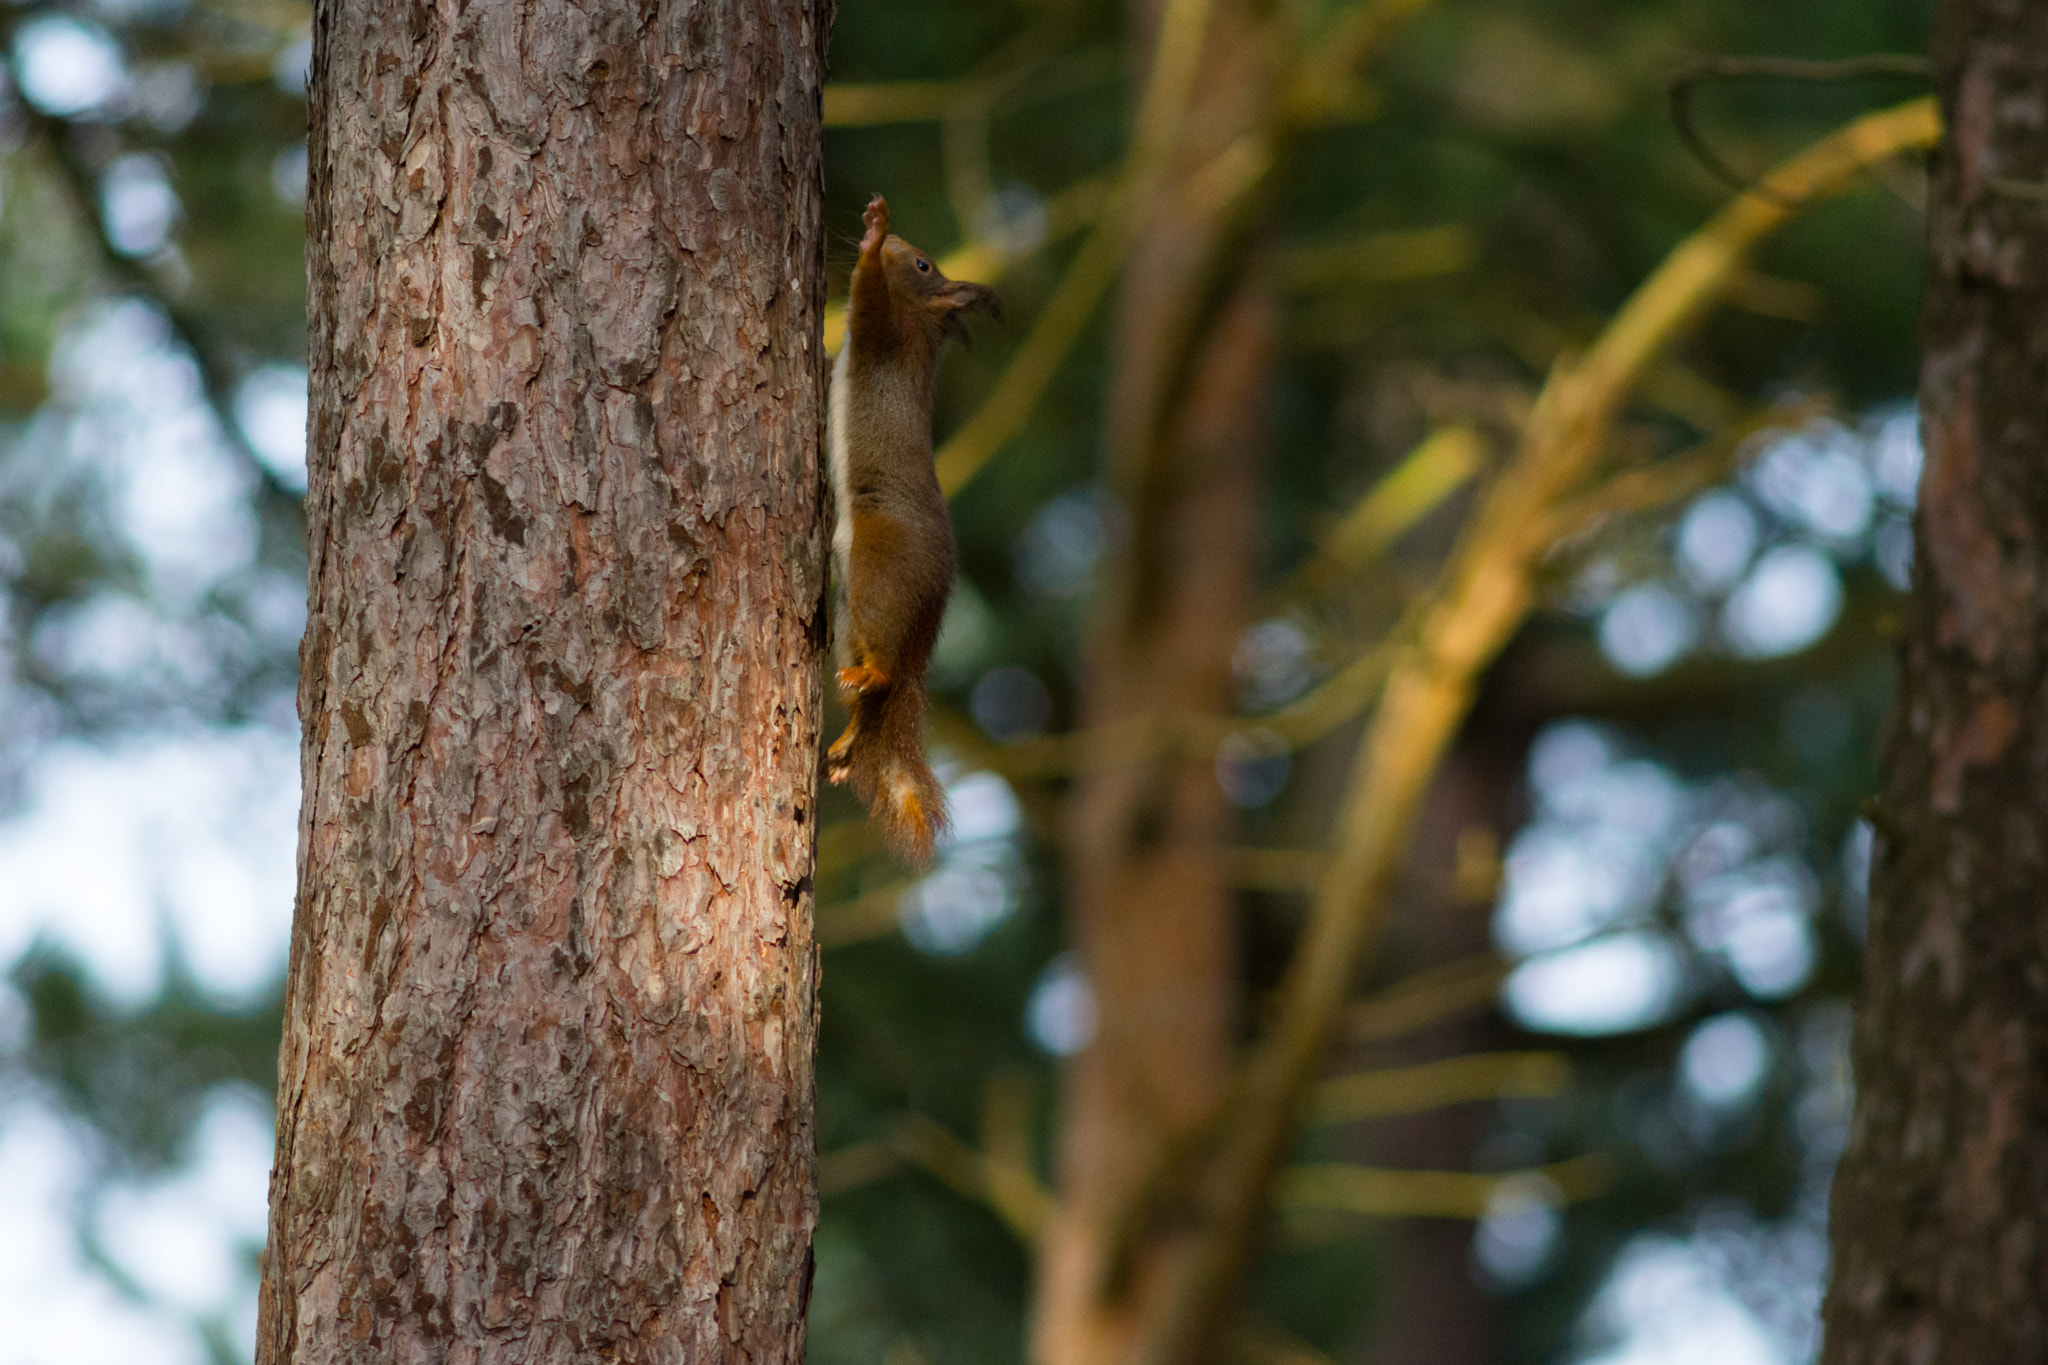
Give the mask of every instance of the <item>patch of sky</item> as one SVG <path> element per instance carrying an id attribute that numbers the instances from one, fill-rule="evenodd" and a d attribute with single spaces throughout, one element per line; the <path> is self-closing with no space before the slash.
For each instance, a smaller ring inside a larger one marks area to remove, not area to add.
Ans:
<path id="1" fill-rule="evenodd" d="M 898 915 L 904 937 L 917 949 L 938 956 L 959 956 L 971 952 L 1015 912 L 1026 874 L 1016 839 L 1021 823 L 1021 810 L 1008 784 L 991 772 L 972 772 L 949 782 L 947 795 L 953 821 L 952 830 L 938 849 L 938 867 L 905 893 Z"/>
<path id="2" fill-rule="evenodd" d="M 1669 570 L 1633 581 L 1614 556 L 1599 554 L 1579 567 L 1560 598 L 1567 610 L 1597 618 L 1597 640 L 1608 663 L 1627 677 L 1653 677 L 1703 647 L 1717 647 L 1740 658 L 1765 659 L 1797 653 L 1824 639 L 1843 609 L 1842 567 L 1868 558 L 1894 588 L 1906 587 L 1912 556 L 1910 513 L 1922 461 L 1916 411 L 1910 403 L 1880 406 L 1854 425 L 1825 420 L 1765 438 L 1734 483 L 1699 494 L 1683 509 L 1669 528 Z"/>
<path id="3" fill-rule="evenodd" d="M 1686 964 L 1682 949 L 1665 933 L 1649 931 L 1610 934 L 1569 948 L 1528 958 L 1511 973 L 1503 987 L 1503 1002 L 1510 1016 L 1531 1031 L 1580 1036 L 1602 1036 L 1639 1030 L 1669 1020 L 1686 1002 Z"/>
<path id="4" fill-rule="evenodd" d="M 1579 1357 L 1577 1365 L 1792 1365 L 1800 1359 L 1742 1299 L 1730 1282 L 1732 1268 L 1710 1243 L 1666 1235 L 1643 1235 L 1627 1243 L 1589 1313 L 1589 1335 L 1607 1338 L 1610 1344 Z"/>
<path id="5" fill-rule="evenodd" d="M 28 101 L 46 114 L 67 117 L 115 112 L 130 96 L 129 77 L 120 47 L 105 29 L 69 15 L 45 11 L 27 18 L 15 29 L 13 51 L 16 84 Z"/>
<path id="6" fill-rule="evenodd" d="M 1074 952 L 1059 954 L 1043 969 L 1028 998 L 1025 1011 L 1025 1029 L 1037 1048 L 1053 1057 L 1070 1056 L 1083 1050 L 1093 1039 L 1098 1018 L 1092 988 Z"/>
<path id="7" fill-rule="evenodd" d="M 309 374 L 303 366 L 275 364 L 258 367 L 242 379 L 234 394 L 233 413 L 246 441 L 263 465 L 287 487 L 302 493 L 307 485 L 307 434 L 309 403 Z"/>
<path id="8" fill-rule="evenodd" d="M 986 601 L 971 580 L 957 577 L 949 596 L 930 664 L 930 685 L 937 688 L 955 687 L 974 677 L 985 665 L 986 658 L 997 641 L 998 625 Z"/>
<path id="9" fill-rule="evenodd" d="M 1829 998 L 1801 1008 L 1784 1040 L 1746 1011 L 1711 1016 L 1694 1027 L 1680 1051 L 1671 1103 L 1678 1108 L 1748 1106 L 1759 1088 L 1780 1077 L 1794 1088 L 1793 1113 L 1800 1154 L 1796 1188 L 1786 1215 L 1770 1221 L 1731 1201 L 1712 1202 L 1674 1225 L 1635 1236 L 1625 1245 L 1580 1325 L 1584 1347 L 1571 1358 L 1574 1365 L 1804 1365 L 1816 1359 L 1820 1332 L 1819 1309 L 1828 1274 L 1827 1208 L 1834 1167 L 1847 1136 L 1852 1102 L 1849 1055 L 1853 1015 L 1848 1002 Z"/>
<path id="10" fill-rule="evenodd" d="M 1806 824 L 1792 801 L 1749 777 L 1686 782 L 1659 762 L 1631 755 L 1617 732 L 1584 721 L 1563 721 L 1546 728 L 1531 746 L 1527 772 L 1535 817 L 1508 844 L 1493 924 L 1494 939 L 1504 953 L 1521 960 L 1503 989 L 1506 1006 L 1528 1028 L 1570 1034 L 1617 1033 L 1640 1029 L 1673 1017 L 1710 975 L 1724 974 L 1755 999 L 1777 1000 L 1799 989 L 1811 976 L 1818 949 L 1811 922 L 1820 902 L 1819 884 L 1804 862 Z"/>
<path id="11" fill-rule="evenodd" d="M 190 125 L 204 107 L 208 91 L 207 79 L 199 68 L 188 62 L 174 60 L 140 64 L 135 67 L 131 79 L 135 113 L 164 136 L 174 136 Z"/>
<path id="12" fill-rule="evenodd" d="M 1781 999 L 1802 987 L 1811 976 L 1818 950 L 1810 921 L 1819 897 L 1810 871 L 1797 859 L 1781 856 L 1761 860 L 1687 885 L 1682 895 L 1682 915 L 1688 938 L 1703 951 L 1721 958 L 1740 985 L 1754 997 L 1767 1000 Z"/>
<path id="13" fill-rule="evenodd" d="M 1020 256 L 1035 250 L 1044 241 L 1048 225 L 1046 207 L 1042 198 L 1026 185 L 1008 186 L 984 199 L 975 212 L 975 237 L 1007 255 Z"/>
<path id="14" fill-rule="evenodd" d="M 131 153 L 115 158 L 100 175 L 102 217 L 110 244 L 123 255 L 140 258 L 152 256 L 166 245 L 183 209 L 170 182 L 166 160 L 151 153 Z"/>
<path id="15" fill-rule="evenodd" d="M 1230 733 L 1219 743 L 1215 758 L 1216 778 L 1228 801 L 1241 809 L 1254 809 L 1271 803 L 1284 789 L 1291 771 L 1291 749 L 1284 737 L 1269 729 L 1255 727 Z"/>
<path id="16" fill-rule="evenodd" d="M 174 947 L 201 988 L 226 1008 L 243 1007 L 267 997 L 281 974 L 289 939 L 299 794 L 296 735 L 289 731 L 249 729 L 146 736 L 102 748 L 71 740 L 50 747 L 29 774 L 23 807 L 0 826 L 0 962 L 9 963 L 40 941 L 76 959 L 99 994 L 122 1005 L 139 1005 L 155 995 L 163 983 L 167 947 Z"/>
<path id="17" fill-rule="evenodd" d="M 1771 1046 L 1762 1026 L 1746 1012 L 1730 1011 L 1706 1019 L 1694 1026 L 1680 1050 L 1677 1071 L 1685 1090 L 1700 1103 L 1720 1110 L 1749 1103 L 1760 1092 L 1771 1062 Z"/>
<path id="18" fill-rule="evenodd" d="M 52 415 L 29 439 L 51 463 L 93 471 L 104 485 L 117 523 L 147 569 L 153 589 L 170 599 L 190 601 L 251 562 L 258 537 L 251 502 L 252 474 L 230 451 L 205 399 L 197 365 L 173 344 L 168 326 L 156 309 L 133 299 L 97 307 L 61 336 L 51 361 Z"/>
<path id="19" fill-rule="evenodd" d="M 1742 584 L 1730 595 L 1721 618 L 1722 633 L 1731 650 L 1739 656 L 1756 659 L 1779 657 L 1795 653 L 1821 640 L 1840 614 L 1843 597 L 1840 575 L 1832 558 L 1812 546 L 1794 544 L 1780 546 L 1763 554 Z"/>
<path id="20" fill-rule="evenodd" d="M 1283 616 L 1258 622 L 1245 631 L 1233 651 L 1233 665 L 1243 705 L 1252 711 L 1266 710 L 1294 699 L 1315 680 L 1314 641 L 1300 623 Z"/>
<path id="21" fill-rule="evenodd" d="M 1886 504 L 1909 511 L 1915 504 L 1924 458 L 1917 404 L 1906 402 L 1876 409 L 1867 418 L 1863 428 L 1866 438 L 1866 451 L 1875 488 Z"/>
<path id="22" fill-rule="evenodd" d="M 304 143 L 296 143 L 280 150 L 272 160 L 270 180 L 273 193 L 282 204 L 293 207 L 302 207 L 306 200 L 309 168 L 309 153 Z"/>
<path id="23" fill-rule="evenodd" d="M 1874 829 L 1868 822 L 1858 819 L 1845 836 L 1838 856 L 1839 870 L 1839 903 L 1845 926 L 1859 942 L 1865 941 L 1868 932 L 1869 884 L 1874 845 Z"/>
<path id="24" fill-rule="evenodd" d="M 1052 721 L 1053 700 L 1049 690 L 1036 674 L 1022 667 L 1006 666 L 989 671 L 978 680 L 970 695 L 970 711 L 983 730 L 993 738 L 1000 740 L 1020 739 L 1044 732 Z"/>
<path id="25" fill-rule="evenodd" d="M 1869 444 L 1854 431 L 1836 422 L 1814 422 L 1773 442 L 1747 466 L 1743 480 L 1768 508 L 1787 524 L 1799 528 L 1825 544 L 1847 550 L 1859 545 L 1876 511 L 1876 492 L 1867 462 Z"/>
<path id="26" fill-rule="evenodd" d="M 177 1307 L 128 1293 L 96 1263 L 77 1224 L 76 1213 L 96 1186 L 105 1160 L 97 1133 L 26 1092 L 17 1092 L 0 1111 L 0 1168 L 9 1174 L 0 1187 L 0 1277 L 0 1322 L 6 1322 L 5 1358 L 24 1365 L 206 1365 L 211 1355 L 197 1327 Z M 264 1151 L 259 1170 L 268 1170 L 269 1152 Z M 253 1283 L 246 1298 L 253 1307 Z M 253 1316 L 248 1340 L 253 1348 Z"/>
<path id="27" fill-rule="evenodd" d="M 1564 1195 L 1556 1183 L 1540 1173 L 1528 1173 L 1501 1181 L 1495 1188 L 1473 1235 L 1473 1258 L 1485 1279 L 1499 1288 L 1514 1289 L 1533 1282 L 1551 1265 L 1562 1239 Z"/>
<path id="28" fill-rule="evenodd" d="M 96 1190 L 88 1230 L 96 1249 L 148 1299 L 196 1319 L 237 1322 L 236 1339 L 253 1341 L 256 1254 L 264 1243 L 267 1226 L 267 1178 L 275 1141 L 267 1098 L 244 1084 L 225 1084 L 209 1092 L 173 1172 L 155 1180 L 117 1180 Z"/>
<path id="29" fill-rule="evenodd" d="M 1021 584 L 1034 595 L 1055 600 L 1077 599 L 1089 590 L 1101 559 L 1113 550 L 1125 533 L 1126 514 L 1106 492 L 1090 487 L 1073 490 L 1049 501 L 1032 518 L 1016 543 L 1016 573 Z"/>
<path id="30" fill-rule="evenodd" d="M 1698 613 L 1686 597 L 1668 585 L 1655 581 L 1635 585 L 1621 592 L 1603 611 L 1597 633 L 1602 652 L 1618 671 L 1630 677 L 1648 677 L 1664 671 L 1693 648 L 1701 633 Z"/>
<path id="31" fill-rule="evenodd" d="M 1690 584 L 1701 593 L 1721 593 L 1733 586 L 1747 569 L 1761 541 L 1761 528 L 1750 502 L 1736 491 L 1721 489 L 1701 495 L 1689 506 L 1677 525 L 1673 548 L 1675 561 Z"/>
<path id="32" fill-rule="evenodd" d="M 312 54 L 312 40 L 310 32 L 303 32 L 279 50 L 273 63 L 272 76 L 278 88 L 288 94 L 303 98 L 307 92 Z"/>

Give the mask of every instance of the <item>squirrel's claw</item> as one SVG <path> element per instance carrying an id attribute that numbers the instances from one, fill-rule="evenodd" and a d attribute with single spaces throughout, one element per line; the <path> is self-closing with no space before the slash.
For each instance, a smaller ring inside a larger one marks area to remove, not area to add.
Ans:
<path id="1" fill-rule="evenodd" d="M 838 670 L 836 676 L 839 685 L 845 690 L 855 693 L 865 693 L 888 687 L 890 679 L 880 670 L 869 665 L 858 665 Z"/>
<path id="2" fill-rule="evenodd" d="M 846 783 L 851 775 L 851 748 L 857 732 L 857 725 L 849 724 L 847 728 L 830 747 L 826 756 L 825 774 L 829 782 L 836 785 Z"/>

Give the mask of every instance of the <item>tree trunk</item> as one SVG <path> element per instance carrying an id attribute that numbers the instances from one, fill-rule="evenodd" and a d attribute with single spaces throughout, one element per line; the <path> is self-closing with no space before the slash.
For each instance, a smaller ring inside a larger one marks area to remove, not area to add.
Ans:
<path id="1" fill-rule="evenodd" d="M 818 443 L 822 383 L 819 87 L 832 0 L 504 5 L 327 0 L 316 7 L 310 155 L 311 601 L 300 694 L 304 771 L 300 887 L 287 997 L 259 1362 L 800 1361 L 812 1225 L 815 983 L 811 888 L 823 564 Z"/>
<path id="2" fill-rule="evenodd" d="M 1089 636 L 1081 705 L 1083 724 L 1096 731 L 1178 714 L 1227 714 L 1235 704 L 1231 654 L 1246 623 L 1256 579 L 1259 482 L 1278 319 L 1267 280 L 1247 267 L 1244 228 L 1188 190 L 1195 173 L 1269 117 L 1272 58 L 1249 3 L 1217 3 L 1188 119 L 1158 202 L 1138 226 L 1120 297 L 1105 431 L 1104 484 L 1129 514 L 1129 543 L 1115 561 Z M 1186 1230 L 1143 1238 L 1124 1267 L 1114 1265 L 1135 1199 L 1174 1146 L 1191 1138 L 1220 1102 L 1231 1076 L 1238 1002 L 1235 909 L 1225 863 L 1232 823 L 1209 757 L 1163 754 L 1085 771 L 1072 794 L 1068 844 L 1068 927 L 1097 1002 L 1097 1035 L 1067 1073 L 1057 1156 L 1060 1203 L 1039 1256 L 1032 1353 L 1039 1365 L 1105 1365 L 1128 1360 L 1159 1306 L 1151 1287 Z M 1140 5 L 1138 50 L 1150 52 L 1160 6 Z"/>
<path id="3" fill-rule="evenodd" d="M 1921 403 L 1925 447 L 1912 601 L 1872 869 L 1871 930 L 1855 1054 L 1859 1098 L 1833 1197 L 1834 1280 L 1827 1302 L 1824 1360 L 1834 1365 L 2019 1365 L 2048 1353 L 2048 866 L 2048 594 L 2048 219 L 2040 199 L 2048 149 L 2048 7 L 2017 0 L 1949 0 L 1939 19 L 1935 50 L 1947 131 L 1931 206 Z"/>
<path id="4" fill-rule="evenodd" d="M 1487 690 L 1431 785 L 1416 824 L 1405 872 L 1406 887 L 1396 899 L 1385 952 L 1394 980 L 1486 952 L 1490 943 L 1491 902 L 1449 883 L 1460 862 L 1459 841 L 1474 832 L 1497 833 L 1508 826 L 1509 807 L 1530 737 L 1524 719 L 1497 701 L 1514 683 L 1495 681 Z M 1379 1232 L 1379 1274 L 1372 1293 L 1379 1307 L 1359 1349 L 1346 1358 L 1364 1365 L 1483 1365 L 1503 1358 L 1496 1334 L 1502 1304 L 1480 1284 L 1473 1267 L 1474 1224 L 1463 1219 L 1411 1218 L 1388 1221 Z M 1497 1121 L 1491 1106 L 1463 1104 L 1377 1120 L 1361 1130 L 1354 1159 L 1370 1165 L 1415 1169 L 1469 1169 L 1483 1138 Z M 1416 1065 L 1465 1054 L 1525 1046 L 1493 1011 L 1354 1050 L 1346 1060 L 1362 1068 Z"/>

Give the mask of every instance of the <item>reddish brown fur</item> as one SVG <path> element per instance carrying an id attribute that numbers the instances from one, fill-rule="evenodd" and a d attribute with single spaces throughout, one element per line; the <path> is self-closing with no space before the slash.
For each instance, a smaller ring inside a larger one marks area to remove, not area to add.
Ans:
<path id="1" fill-rule="evenodd" d="M 827 776 L 850 784 L 869 807 L 892 847 L 910 863 L 926 864 L 947 821 L 942 788 L 926 762 L 922 732 L 925 674 L 954 574 L 953 540 L 946 505 L 933 468 L 930 426 L 934 372 L 943 340 L 965 335 L 962 312 L 995 308 L 995 296 L 983 285 L 950 281 L 918 250 L 888 232 L 888 205 L 878 194 L 864 212 L 866 230 L 853 274 L 845 348 L 834 375 L 832 451 L 842 527 L 837 543 L 846 608 L 838 679 L 853 715 L 850 724 L 828 752 Z"/>

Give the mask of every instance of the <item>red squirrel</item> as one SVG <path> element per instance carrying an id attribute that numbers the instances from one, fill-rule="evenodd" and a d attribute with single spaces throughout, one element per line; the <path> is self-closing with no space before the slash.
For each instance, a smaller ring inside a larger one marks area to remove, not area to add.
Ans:
<path id="1" fill-rule="evenodd" d="M 864 211 L 865 231 L 852 275 L 845 340 L 834 367 L 829 397 L 829 449 L 837 512 L 833 555 L 845 602 L 837 680 L 851 711 L 851 722 L 827 753 L 827 776 L 833 783 L 851 783 L 899 857 L 918 867 L 930 863 L 936 839 L 949 826 L 944 793 L 924 754 L 924 679 L 954 575 L 954 545 L 947 507 L 935 473 L 931 435 L 934 377 L 942 343 L 950 336 L 966 340 L 963 312 L 1000 311 L 993 291 L 980 284 L 948 280 L 925 254 L 889 232 L 889 206 L 876 194 Z"/>

